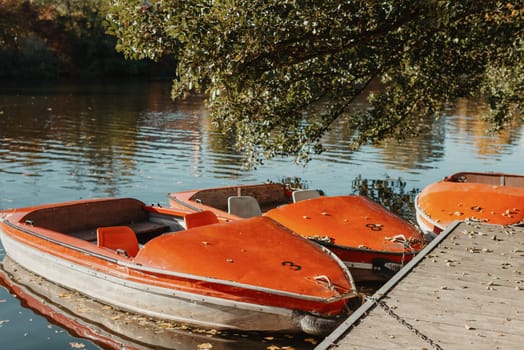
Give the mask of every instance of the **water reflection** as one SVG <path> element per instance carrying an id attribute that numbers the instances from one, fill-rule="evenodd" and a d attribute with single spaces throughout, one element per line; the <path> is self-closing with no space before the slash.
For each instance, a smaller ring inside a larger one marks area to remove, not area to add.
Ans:
<path id="1" fill-rule="evenodd" d="M 402 140 L 388 139 L 376 145 L 363 147 L 367 160 L 372 156 L 373 161 L 381 163 L 387 168 L 411 172 L 415 170 L 429 169 L 446 156 L 446 143 L 455 142 L 458 148 L 462 145 L 474 146 L 474 153 L 481 158 L 504 155 L 512 152 L 514 147 L 522 138 L 522 122 L 517 120 L 499 133 L 490 132 L 492 126 L 483 117 L 487 112 L 487 107 L 480 102 L 463 99 L 459 99 L 456 104 L 447 109 L 445 114 L 439 118 L 435 118 L 428 116 L 420 116 L 417 136 L 409 137 Z M 324 138 L 326 152 L 316 158 L 322 161 L 341 163 L 348 165 L 359 165 L 359 156 L 361 152 L 352 152 L 350 148 L 351 130 L 348 129 L 349 123 L 342 118 L 335 123 L 330 131 Z M 454 157 L 453 148 L 448 156 Z"/>
<path id="2" fill-rule="evenodd" d="M 210 175 L 216 178 L 237 179 L 245 175 L 240 156 L 233 149 L 232 136 L 214 132 L 199 96 L 174 104 L 171 100 L 168 81 L 149 84 L 137 83 L 84 85 L 72 84 L 4 88 L 0 93 L 0 150 L 1 172 L 28 177 L 54 177 L 62 183 L 62 187 L 75 191 L 91 190 L 117 196 L 119 187 L 137 185 L 137 177 L 143 178 L 138 183 L 160 176 L 161 180 L 188 175 L 193 178 Z M 385 169 L 417 174 L 433 167 L 445 157 L 446 143 L 473 144 L 479 157 L 490 157 L 508 153 L 521 137 L 521 125 L 514 125 L 498 135 L 486 135 L 488 125 L 477 117 L 484 112 L 481 105 L 462 100 L 448 112 L 448 116 L 437 119 L 426 117 L 420 119 L 421 135 L 400 141 L 388 140 L 376 146 L 367 146 L 357 153 L 350 149 L 351 132 L 345 119 L 338 120 L 324 139 L 326 152 L 313 158 L 313 164 L 333 163 L 340 167 L 360 166 L 375 162 Z M 291 159 L 277 159 L 266 163 L 270 167 L 291 163 Z"/>
<path id="3" fill-rule="evenodd" d="M 476 153 L 481 156 L 486 157 L 508 153 L 512 150 L 512 145 L 516 145 L 522 136 L 521 129 L 522 123 L 518 121 L 514 121 L 504 129 L 496 133 L 491 132 L 492 126 L 482 118 L 487 112 L 487 106 L 469 100 L 461 99 L 456 104 L 449 114 L 448 120 L 451 126 L 455 131 L 453 137 L 460 144 L 473 144 L 476 149 Z"/>
<path id="4" fill-rule="evenodd" d="M 406 188 L 407 183 L 400 178 L 396 179 L 389 178 L 383 179 L 367 179 L 360 176 L 352 181 L 352 189 L 351 194 L 365 196 L 380 204 L 397 215 L 406 219 L 414 223 L 416 222 L 416 216 L 414 204 L 414 200 L 417 194 L 421 190 L 415 188 L 408 191 Z"/>

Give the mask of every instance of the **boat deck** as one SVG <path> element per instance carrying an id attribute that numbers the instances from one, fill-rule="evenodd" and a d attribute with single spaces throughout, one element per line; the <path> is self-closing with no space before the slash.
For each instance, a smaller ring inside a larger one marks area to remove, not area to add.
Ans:
<path id="1" fill-rule="evenodd" d="M 317 346 L 314 350 L 333 349 L 512 349 L 521 348 L 524 337 L 524 228 L 472 223 L 456 222 L 434 240 L 397 274 L 362 305 L 358 310 Z"/>

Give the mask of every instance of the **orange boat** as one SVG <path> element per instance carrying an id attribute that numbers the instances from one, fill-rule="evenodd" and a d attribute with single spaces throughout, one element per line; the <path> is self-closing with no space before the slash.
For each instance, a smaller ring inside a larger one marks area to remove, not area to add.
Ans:
<path id="1" fill-rule="evenodd" d="M 456 220 L 504 225 L 515 225 L 524 223 L 524 176 L 499 173 L 465 172 L 460 172 L 447 177 L 424 188 L 416 198 L 415 203 L 417 222 L 424 233 L 429 239 L 433 238 L 441 232 L 451 223 Z"/>
<path id="2" fill-rule="evenodd" d="M 292 191 L 282 184 L 268 184 L 244 185 L 188 191 L 168 194 L 170 207 L 195 211 L 213 211 L 223 222 L 261 215 L 272 218 L 293 231 L 330 249 L 349 267 L 354 279 L 358 281 L 383 280 L 388 278 L 422 249 L 424 243 L 422 235 L 415 226 L 390 212 L 380 205 L 363 196 L 322 196 L 317 190 L 304 190 Z"/>
<path id="3" fill-rule="evenodd" d="M 76 201 L 0 211 L 0 238 L 8 256 L 24 268 L 50 281 L 121 309 L 160 319 L 182 322 L 208 328 L 250 331 L 303 332 L 319 335 L 329 332 L 340 323 L 349 312 L 348 303 L 358 297 L 351 275 L 342 262 L 328 250 L 303 239 L 269 218 L 261 217 L 228 223 L 211 224 L 213 216 L 208 212 L 188 213 L 171 209 L 147 206 L 139 200 L 128 198 L 107 198 Z M 182 225 L 186 220 L 192 228 L 185 230 Z"/>

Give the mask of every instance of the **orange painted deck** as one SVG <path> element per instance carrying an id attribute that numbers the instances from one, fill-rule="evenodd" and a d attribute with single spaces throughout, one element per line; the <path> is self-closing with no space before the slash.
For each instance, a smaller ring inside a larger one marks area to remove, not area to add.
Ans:
<path id="1" fill-rule="evenodd" d="M 317 346 L 314 350 L 333 349 L 485 349 L 521 349 L 524 338 L 524 227 L 509 228 L 496 225 L 456 222 L 442 233 L 368 300 L 351 316 Z"/>

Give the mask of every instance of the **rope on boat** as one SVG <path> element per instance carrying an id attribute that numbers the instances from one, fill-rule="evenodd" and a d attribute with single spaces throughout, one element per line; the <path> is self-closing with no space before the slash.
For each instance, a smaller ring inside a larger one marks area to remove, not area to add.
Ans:
<path id="1" fill-rule="evenodd" d="M 326 284 L 326 288 L 327 288 L 330 290 L 334 290 L 334 286 L 330 280 L 328 276 L 324 275 L 319 275 L 314 277 L 315 281 L 316 281 L 321 284 Z M 325 283 L 322 283 L 323 282 Z"/>
<path id="2" fill-rule="evenodd" d="M 404 248 L 402 255 L 401 262 L 401 266 L 404 266 L 405 261 L 405 257 L 406 251 L 408 251 L 412 254 L 416 253 L 415 252 L 412 245 L 412 239 L 407 239 L 403 234 L 399 234 L 389 239 L 393 242 L 396 243 L 400 243 Z"/>
<path id="3" fill-rule="evenodd" d="M 326 235 L 314 235 L 312 236 L 306 236 L 307 239 L 315 241 L 321 243 L 325 243 L 329 244 L 333 243 L 333 239 L 330 237 Z"/>

